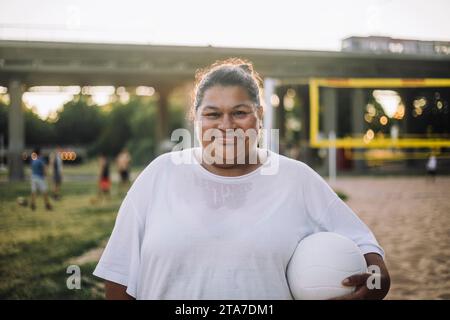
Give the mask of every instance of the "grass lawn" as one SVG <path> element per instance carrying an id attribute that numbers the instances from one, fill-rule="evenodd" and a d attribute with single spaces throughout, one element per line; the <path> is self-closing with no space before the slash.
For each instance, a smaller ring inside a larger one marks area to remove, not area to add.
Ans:
<path id="1" fill-rule="evenodd" d="M 29 182 L 11 183 L 0 182 L 0 299 L 101 299 L 103 295 L 103 285 L 100 279 L 96 278 L 91 274 L 97 262 L 89 261 L 79 266 L 81 270 L 81 290 L 69 290 L 66 285 L 67 279 L 70 275 L 66 271 L 72 260 L 86 252 L 97 247 L 106 241 L 113 227 L 115 218 L 123 196 L 117 196 L 117 187 L 113 186 L 111 200 L 102 203 L 92 204 L 90 200 L 96 195 L 95 170 L 92 170 L 92 164 L 87 164 L 85 168 L 81 167 L 68 168 L 68 176 L 75 175 L 86 171 L 84 178 L 79 181 L 69 179 L 63 183 L 62 199 L 58 201 L 51 201 L 54 206 L 54 211 L 45 211 L 42 197 L 37 198 L 37 210 L 33 211 L 28 207 L 20 206 L 17 202 L 17 197 L 22 196 L 29 198 Z M 88 179 L 92 173 L 93 177 Z"/>

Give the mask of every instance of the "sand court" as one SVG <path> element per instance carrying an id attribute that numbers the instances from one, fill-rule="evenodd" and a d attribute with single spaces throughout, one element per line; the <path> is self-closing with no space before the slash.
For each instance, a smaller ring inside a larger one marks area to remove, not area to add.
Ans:
<path id="1" fill-rule="evenodd" d="M 349 196 L 347 203 L 373 231 L 386 252 L 386 261 L 392 280 L 391 290 L 386 299 L 450 299 L 450 177 L 438 177 L 434 182 L 426 177 L 344 177 L 337 180 L 335 188 L 344 192 Z"/>

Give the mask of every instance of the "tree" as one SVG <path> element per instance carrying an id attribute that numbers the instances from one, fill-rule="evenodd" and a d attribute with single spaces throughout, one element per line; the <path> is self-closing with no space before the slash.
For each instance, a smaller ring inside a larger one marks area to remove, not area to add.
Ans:
<path id="1" fill-rule="evenodd" d="M 87 104 L 86 98 L 82 96 L 78 96 L 77 98 L 65 104 L 60 112 L 58 112 L 58 117 L 55 124 L 56 140 L 58 144 L 65 144 L 88 145 L 93 143 L 100 135 L 103 129 L 104 119 L 100 109 L 96 106 L 91 106 Z"/>
<path id="2" fill-rule="evenodd" d="M 24 112 L 25 132 L 25 144 L 28 146 L 34 146 L 38 145 L 40 146 L 49 145 L 55 143 L 55 136 L 54 125 L 47 121 L 43 120 L 31 109 L 25 108 Z"/>
<path id="3" fill-rule="evenodd" d="M 24 108 L 23 113 L 24 118 L 25 134 L 25 143 L 27 146 L 46 145 L 54 143 L 55 139 L 54 127 L 51 123 L 41 119 L 33 110 L 28 108 Z M 8 138 L 9 108 L 6 104 L 0 102 L 0 136 L 3 135 L 5 146 L 7 146 L 8 142 Z"/>
<path id="4" fill-rule="evenodd" d="M 130 117 L 133 111 L 130 105 L 125 105 L 118 103 L 113 105 L 110 111 L 104 116 L 106 117 L 103 129 L 97 141 L 93 147 L 93 152 L 97 153 L 101 152 L 111 156 L 117 155 L 131 137 Z"/>
<path id="5" fill-rule="evenodd" d="M 155 103 L 152 101 L 146 102 L 146 98 L 135 97 L 129 102 L 130 106 L 133 111 L 130 118 L 131 138 L 128 142 L 127 146 L 131 153 L 133 158 L 133 163 L 138 164 L 147 164 L 155 157 L 157 145 L 156 144 L 156 132 L 157 110 Z"/>

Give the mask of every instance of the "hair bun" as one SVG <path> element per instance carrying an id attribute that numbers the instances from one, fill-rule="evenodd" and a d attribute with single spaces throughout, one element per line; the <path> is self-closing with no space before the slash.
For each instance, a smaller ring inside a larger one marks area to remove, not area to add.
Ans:
<path id="1" fill-rule="evenodd" d="M 253 70 L 251 65 L 247 64 L 241 64 L 237 66 L 242 69 L 246 72 L 250 74 L 252 74 Z"/>

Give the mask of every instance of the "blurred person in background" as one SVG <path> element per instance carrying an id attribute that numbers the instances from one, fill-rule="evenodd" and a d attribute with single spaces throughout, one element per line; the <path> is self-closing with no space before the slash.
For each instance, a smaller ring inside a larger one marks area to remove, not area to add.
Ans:
<path id="1" fill-rule="evenodd" d="M 47 184 L 45 180 L 46 174 L 46 165 L 44 160 L 41 154 L 41 150 L 37 146 L 34 150 L 31 156 L 31 169 L 32 173 L 31 178 L 31 208 L 33 211 L 36 210 L 36 196 L 38 192 L 43 195 L 45 206 L 47 210 L 52 210 L 52 207 L 49 201 Z"/>
<path id="2" fill-rule="evenodd" d="M 99 176 L 99 186 L 98 184 L 99 189 L 99 193 L 98 195 L 100 200 L 105 199 L 109 199 L 110 197 L 111 182 L 110 175 L 110 163 L 108 158 L 105 154 L 101 154 L 99 157 L 99 167 L 100 171 Z"/>
<path id="3" fill-rule="evenodd" d="M 437 170 L 437 159 L 435 153 L 436 152 L 431 152 L 430 156 L 428 159 L 426 166 L 426 168 L 428 176 L 430 176 L 432 181 L 434 182 L 436 178 Z"/>
<path id="4" fill-rule="evenodd" d="M 119 192 L 122 193 L 128 189 L 130 180 L 130 174 L 129 170 L 130 170 L 131 157 L 127 149 L 128 148 L 124 148 L 118 155 L 116 159 L 116 165 L 119 173 L 120 179 L 119 188 Z"/>
<path id="5" fill-rule="evenodd" d="M 50 159 L 50 167 L 52 168 L 53 178 L 53 198 L 58 201 L 61 197 L 61 188 L 63 172 L 63 161 L 61 157 L 61 153 L 62 151 L 60 147 L 58 146 L 55 151 L 51 154 Z"/>

